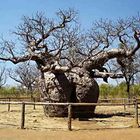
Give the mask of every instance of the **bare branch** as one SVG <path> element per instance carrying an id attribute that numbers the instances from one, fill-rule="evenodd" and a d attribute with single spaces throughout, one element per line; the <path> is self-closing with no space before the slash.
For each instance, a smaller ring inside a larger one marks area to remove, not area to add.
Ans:
<path id="1" fill-rule="evenodd" d="M 131 55 L 134 55 L 136 52 L 140 47 L 140 38 L 139 40 L 140 36 L 140 32 L 135 31 L 134 33 L 134 37 L 137 43 L 137 46 L 132 50 Z"/>
<path id="2" fill-rule="evenodd" d="M 61 66 L 57 63 L 59 62 L 55 62 L 54 64 L 48 65 L 44 67 L 42 67 L 41 71 L 45 72 L 50 71 L 52 71 L 54 73 L 62 73 L 70 71 L 70 68 L 67 66 Z"/>
<path id="3" fill-rule="evenodd" d="M 128 51 L 124 51 L 124 49 L 110 49 L 112 50 L 102 52 L 93 57 L 92 57 L 88 60 L 81 63 L 82 66 L 86 69 L 90 71 L 93 69 L 98 69 L 102 68 L 105 63 L 109 60 L 115 58 L 124 56 L 123 57 L 127 56 L 125 57 L 128 57 L 129 56 L 131 51 L 130 52 Z"/>
<path id="4" fill-rule="evenodd" d="M 108 77 L 113 78 L 123 78 L 123 74 L 110 73 L 106 72 L 100 72 L 96 70 L 97 71 L 94 71 L 93 77 L 96 78 L 103 78 L 107 77 L 108 79 Z"/>

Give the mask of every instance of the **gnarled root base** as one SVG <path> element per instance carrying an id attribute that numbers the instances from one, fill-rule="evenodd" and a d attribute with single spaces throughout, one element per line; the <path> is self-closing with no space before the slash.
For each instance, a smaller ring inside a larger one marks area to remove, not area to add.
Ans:
<path id="1" fill-rule="evenodd" d="M 48 105 L 44 106 L 46 105 L 42 106 L 44 107 L 44 111 L 46 116 L 49 117 L 47 116 L 52 117 L 67 117 L 68 115 L 68 108 L 65 106 L 55 106 L 51 105 L 47 106 Z M 89 107 L 85 106 L 87 107 L 72 107 L 72 118 L 93 118 L 94 116 L 95 106 Z"/>

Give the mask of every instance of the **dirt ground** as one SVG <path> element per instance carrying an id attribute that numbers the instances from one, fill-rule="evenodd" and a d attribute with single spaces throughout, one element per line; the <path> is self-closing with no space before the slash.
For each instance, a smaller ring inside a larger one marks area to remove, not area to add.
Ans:
<path id="1" fill-rule="evenodd" d="M 58 140 L 56 139 L 63 140 L 100 140 L 135 140 L 139 140 L 140 138 L 140 132 L 139 128 L 135 129 L 135 128 L 127 129 L 115 129 L 95 130 L 87 130 L 71 131 L 59 131 L 61 130 L 55 131 L 44 131 L 38 130 L 40 131 L 34 130 L 30 130 L 24 129 L 26 130 L 12 129 L 0 129 L 0 140 L 37 140 Z"/>
<path id="2" fill-rule="evenodd" d="M 73 119 L 72 122 L 72 130 L 74 131 L 68 131 L 67 128 L 68 128 L 67 123 L 68 119 L 66 118 L 54 118 L 46 117 L 44 114 L 42 106 L 36 106 L 36 110 L 33 110 L 33 106 L 26 106 L 25 130 L 20 130 L 21 118 L 21 106 L 19 105 L 11 105 L 11 109 L 9 113 L 7 110 L 7 105 L 0 105 L 0 140 L 26 140 L 30 139 L 39 140 L 46 140 L 46 139 L 50 140 L 54 140 L 59 138 L 61 140 L 67 139 L 68 140 L 86 140 L 90 139 L 103 140 L 119 140 L 126 140 L 136 139 L 134 140 L 140 139 L 140 129 L 138 128 L 132 128 L 134 125 L 135 120 L 134 117 L 134 108 L 132 107 L 127 107 L 125 111 L 123 106 L 103 107 L 100 106 L 96 108 L 96 117 L 88 120 L 85 120 L 79 121 L 79 119 Z"/>

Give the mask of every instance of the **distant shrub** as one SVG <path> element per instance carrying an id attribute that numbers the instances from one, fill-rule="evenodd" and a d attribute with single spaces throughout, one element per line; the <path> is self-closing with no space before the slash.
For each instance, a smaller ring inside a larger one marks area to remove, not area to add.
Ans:
<path id="1" fill-rule="evenodd" d="M 0 88 L 0 97 L 16 97 L 14 98 L 19 97 L 31 97 L 32 94 L 34 97 L 39 97 L 39 92 L 36 91 L 32 93 L 28 92 L 24 89 L 22 89 L 18 87 L 2 87 L 4 88 Z"/>
<path id="2" fill-rule="evenodd" d="M 19 97 L 20 95 L 16 87 L 2 87 L 4 88 L 0 88 L 0 96 L 3 97 L 12 97 L 10 96 L 15 97 Z"/>
<path id="3" fill-rule="evenodd" d="M 126 84 L 124 82 L 120 83 L 121 84 L 115 86 L 107 84 L 101 84 L 100 87 L 100 98 L 105 98 L 103 99 L 112 98 L 126 98 L 128 97 L 127 93 L 128 94 L 126 91 Z M 135 96 L 140 97 L 140 85 L 132 85 L 130 89 L 130 91 L 131 97 Z"/>

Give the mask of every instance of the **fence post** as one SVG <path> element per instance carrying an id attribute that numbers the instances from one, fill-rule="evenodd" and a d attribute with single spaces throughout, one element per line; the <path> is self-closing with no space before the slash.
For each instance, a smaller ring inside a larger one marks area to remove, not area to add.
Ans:
<path id="1" fill-rule="evenodd" d="M 134 127 L 139 127 L 138 118 L 138 103 L 136 98 L 135 101 L 135 120 Z"/>
<path id="2" fill-rule="evenodd" d="M 124 113 L 126 110 L 126 102 L 124 97 L 123 101 L 124 107 Z"/>
<path id="3" fill-rule="evenodd" d="M 10 110 L 10 103 L 8 103 L 8 113 Z M 10 100 L 12 99 L 8 98 L 8 102 L 12 101 Z"/>
<path id="4" fill-rule="evenodd" d="M 35 101 L 36 101 L 34 96 L 33 100 L 34 104 L 33 107 L 34 111 L 36 109 L 35 106 Z"/>
<path id="5" fill-rule="evenodd" d="M 21 116 L 21 129 L 24 129 L 25 119 L 25 103 L 23 101 L 22 105 Z"/>
<path id="6" fill-rule="evenodd" d="M 72 129 L 71 125 L 72 121 L 71 123 L 72 112 L 72 108 L 70 103 L 68 106 L 68 130 L 71 131 Z"/>

